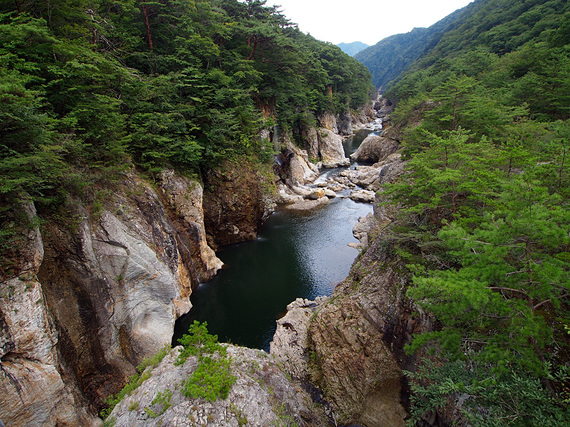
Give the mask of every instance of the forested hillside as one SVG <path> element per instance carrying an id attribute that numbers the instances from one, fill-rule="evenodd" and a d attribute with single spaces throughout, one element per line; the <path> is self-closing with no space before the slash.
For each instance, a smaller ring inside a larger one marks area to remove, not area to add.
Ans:
<path id="1" fill-rule="evenodd" d="M 245 156 L 260 162 L 273 161 L 273 147 L 270 141 L 259 137 L 261 129 L 273 129 L 274 123 L 293 132 L 303 123 L 326 111 L 335 113 L 360 106 L 369 99 L 370 76 L 366 68 L 331 44 L 320 42 L 300 31 L 274 8 L 259 0 L 158 0 L 154 1 L 62 0 L 15 0 L 1 2 L 0 11 L 0 224 L 0 244 L 3 252 L 11 249 L 10 237 L 16 235 L 17 213 L 12 210 L 14 201 L 22 197 L 32 197 L 43 216 L 51 214 L 72 195 L 91 204 L 118 179 L 122 171 L 134 165 L 151 174 L 167 166 L 197 176 L 223 159 Z"/>
<path id="2" fill-rule="evenodd" d="M 570 259 L 570 5 L 564 0 L 483 0 L 443 35 L 438 44 L 425 55 L 385 95 L 398 104 L 392 124 L 404 130 L 402 139 L 409 168 L 401 181 L 386 190 L 394 203 L 403 208 L 395 232 L 398 243 L 394 250 L 407 261 L 413 280 L 407 294 L 435 318 L 436 331 L 416 336 L 409 351 L 424 350 L 424 354 L 439 356 L 424 360 L 416 372 L 409 374 L 412 392 L 412 416 L 416 421 L 435 409 L 441 418 L 453 416 L 470 425 L 568 425 L 570 343 L 569 337 Z"/>
<path id="3" fill-rule="evenodd" d="M 385 89 L 387 84 L 397 78 L 417 59 L 436 45 L 450 25 L 460 20 L 463 14 L 468 14 L 475 5 L 470 5 L 449 15 L 428 28 L 415 28 L 408 33 L 392 35 L 380 41 L 375 45 L 359 51 L 354 57 L 365 65 L 370 71 L 372 75 L 372 83 L 379 89 Z"/>

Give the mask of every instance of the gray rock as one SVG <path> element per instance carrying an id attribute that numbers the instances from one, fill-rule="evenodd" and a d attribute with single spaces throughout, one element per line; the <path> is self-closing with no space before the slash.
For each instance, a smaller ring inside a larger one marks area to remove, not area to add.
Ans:
<path id="1" fill-rule="evenodd" d="M 64 380 L 59 353 L 57 347 L 59 338 L 57 330 L 49 311 L 41 285 L 37 278 L 37 272 L 43 260 L 44 252 L 42 237 L 38 227 L 32 227 L 24 237 L 21 252 L 24 257 L 13 276 L 0 282 L 0 418 L 9 426 L 38 426 L 75 425 L 94 426 L 101 422 L 93 415 L 86 412 L 86 403 Z M 31 202 L 24 202 L 21 209 L 32 222 L 35 217 L 35 208 Z"/>
<path id="2" fill-rule="evenodd" d="M 373 203 L 375 200 L 375 192 L 367 190 L 355 190 L 357 191 L 352 191 L 349 197 L 353 200 L 357 202 L 369 203 Z"/>
<path id="3" fill-rule="evenodd" d="M 181 393 L 181 385 L 196 368 L 198 364 L 197 357 L 190 357 L 181 367 L 173 364 L 180 347 L 175 348 L 158 366 L 151 371 L 151 376 L 130 395 L 124 398 L 114 409 L 109 418 L 114 420 L 114 427 L 151 426 L 193 426 L 197 425 L 232 426 L 250 425 L 255 426 L 285 425 L 296 424 L 302 426 L 321 426 L 326 424 L 324 415 L 312 402 L 310 397 L 298 384 L 291 381 L 269 354 L 262 351 L 227 345 L 227 353 L 231 363 L 231 373 L 237 378 L 229 393 L 227 399 L 210 402 L 204 399 L 188 398 Z M 171 392 L 170 405 L 166 410 L 163 405 L 152 403 L 160 391 L 164 394 L 167 390 Z M 153 411 L 156 417 L 149 416 L 149 410 Z"/>
<path id="4" fill-rule="evenodd" d="M 301 298 L 298 298 L 287 306 L 287 311 L 284 317 L 277 320 L 276 332 L 270 345 L 270 352 L 286 371 L 296 378 L 306 380 L 309 378 L 309 360 L 308 331 L 310 322 L 319 307 L 326 301 L 327 297 L 318 297 L 313 301 Z"/>
<path id="5" fill-rule="evenodd" d="M 331 168 L 350 165 L 350 159 L 344 156 L 343 140 L 341 136 L 326 128 L 319 128 L 319 150 L 322 161 L 323 167 L 327 168 Z"/>
<path id="6" fill-rule="evenodd" d="M 384 160 L 388 156 L 396 152 L 399 148 L 399 144 L 396 140 L 382 136 L 374 135 L 372 134 L 367 136 L 356 151 L 350 156 L 352 160 L 359 162 L 374 163 Z"/>

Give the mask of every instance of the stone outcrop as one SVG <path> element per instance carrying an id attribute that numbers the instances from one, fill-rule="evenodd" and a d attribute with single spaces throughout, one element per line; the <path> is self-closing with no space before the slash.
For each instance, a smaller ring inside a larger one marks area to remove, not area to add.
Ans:
<path id="1" fill-rule="evenodd" d="M 287 310 L 285 316 L 277 320 L 276 332 L 270 345 L 270 352 L 280 364 L 284 370 L 295 378 L 305 381 L 309 381 L 310 371 L 309 362 L 308 333 L 310 323 L 317 311 L 327 299 L 327 297 L 317 297 L 314 301 L 298 298 L 287 306 Z"/>
<path id="2" fill-rule="evenodd" d="M 405 297 L 407 279 L 402 261 L 388 254 L 390 243 L 383 236 L 375 239 L 351 271 L 350 277 L 336 287 L 330 298 L 318 311 L 310 327 L 311 350 L 315 355 L 315 380 L 324 392 L 340 423 L 354 423 L 369 426 L 405 426 L 406 412 L 403 402 L 406 392 L 401 369 L 410 369 L 415 361 L 403 353 L 403 346 L 410 341 L 412 333 L 427 330 L 427 320 Z"/>
<path id="3" fill-rule="evenodd" d="M 252 164 L 245 160 L 239 163 L 228 161 L 224 162 L 221 166 L 208 172 L 205 177 L 204 220 L 209 245 L 216 250 L 220 246 L 256 239 L 258 229 L 274 208 L 275 176 L 271 170 L 262 171 L 259 166 Z"/>
<path id="4" fill-rule="evenodd" d="M 63 374 L 57 347 L 58 341 L 58 333 L 50 314 L 42 288 L 37 278 L 37 272 L 43 260 L 44 253 L 41 235 L 38 228 L 34 227 L 29 230 L 22 240 L 21 254 L 23 262 L 19 265 L 18 269 L 0 283 L 0 419 L 8 426 L 74 426 L 78 425 L 87 426 L 98 425 L 99 421 L 96 417 L 85 410 L 86 404 L 81 395 L 74 389 L 72 381 Z M 35 212 L 32 202 L 25 202 L 22 209 L 30 220 L 34 220 Z"/>
<path id="5" fill-rule="evenodd" d="M 152 370 L 150 378 L 117 405 L 108 419 L 114 419 L 114 427 L 153 426 L 190 426 L 201 425 L 224 426 L 239 426 L 243 425 L 260 426 L 282 425 L 319 426 L 327 425 L 327 420 L 321 409 L 314 405 L 309 394 L 298 383 L 291 381 L 269 354 L 262 351 L 227 345 L 227 354 L 231 362 L 230 370 L 237 379 L 230 390 L 227 398 L 210 402 L 204 399 L 188 398 L 181 393 L 180 385 L 197 367 L 197 357 L 189 357 L 183 365 L 175 367 L 174 363 L 180 347 L 175 348 Z M 170 390 L 169 408 L 153 402 L 159 392 L 164 393 Z M 149 411 L 153 411 L 154 418 Z"/>
<path id="6" fill-rule="evenodd" d="M 160 188 L 169 208 L 176 214 L 170 217 L 178 232 L 176 238 L 185 240 L 180 242 L 190 251 L 190 258 L 186 260 L 186 264 L 192 266 L 196 279 L 200 282 L 210 281 L 224 265 L 207 243 L 204 221 L 203 200 L 203 189 L 200 184 L 185 177 L 178 176 L 171 170 L 164 170 L 160 176 Z M 190 240 L 183 238 L 190 236 Z"/>
<path id="7" fill-rule="evenodd" d="M 376 163 L 383 160 L 388 156 L 398 150 L 399 144 L 396 140 L 382 136 L 371 134 L 364 140 L 356 151 L 350 156 L 352 160 L 365 163 Z"/>
<path id="8" fill-rule="evenodd" d="M 175 319 L 191 309 L 190 295 L 199 282 L 211 278 L 222 265 L 207 245 L 200 212 L 201 192 L 198 184 L 166 172 L 157 191 L 134 173 L 126 174 L 111 194 L 95 206 L 100 208 L 90 212 L 77 200 L 59 220 L 46 223 L 43 238 L 45 257 L 38 269 L 38 287 L 45 296 L 41 299 L 49 309 L 51 325 L 57 336 L 56 340 L 61 366 L 56 366 L 54 373 L 69 379 L 78 395 L 84 395 L 94 411 L 99 409 L 107 396 L 118 391 L 140 361 L 171 341 Z M 23 302 L 11 301 L 11 310 L 28 314 L 29 308 Z M 38 375 L 38 381 L 48 381 L 49 375 L 46 371 L 44 376 Z"/>
<path id="9" fill-rule="evenodd" d="M 318 130 L 319 142 L 319 151 L 321 160 L 323 167 L 331 168 L 350 165 L 350 159 L 345 157 L 343 145 L 342 144 L 343 140 L 341 136 L 328 129 L 322 128 Z"/>

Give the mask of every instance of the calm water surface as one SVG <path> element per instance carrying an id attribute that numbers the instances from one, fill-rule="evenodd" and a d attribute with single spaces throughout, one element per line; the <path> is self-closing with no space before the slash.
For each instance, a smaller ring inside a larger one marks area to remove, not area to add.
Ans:
<path id="1" fill-rule="evenodd" d="M 372 205 L 354 202 L 347 198 L 337 197 L 325 206 L 309 213 L 294 213 L 281 210 L 271 215 L 262 228 L 257 240 L 227 247 L 217 254 L 227 267 L 211 281 L 200 286 L 192 295 L 193 310 L 176 322 L 174 340 L 187 331 L 188 327 L 194 320 L 207 321 L 209 331 L 218 335 L 221 341 L 267 350 L 276 328 L 275 320 L 285 313 L 287 304 L 299 297 L 313 299 L 318 296 L 331 294 L 335 285 L 347 277 L 351 266 L 358 253 L 356 249 L 348 247 L 348 243 L 357 241 L 352 234 L 352 229 L 358 218 L 372 211 Z M 355 149 L 367 132 L 355 140 L 349 140 L 345 146 L 348 155 Z"/>

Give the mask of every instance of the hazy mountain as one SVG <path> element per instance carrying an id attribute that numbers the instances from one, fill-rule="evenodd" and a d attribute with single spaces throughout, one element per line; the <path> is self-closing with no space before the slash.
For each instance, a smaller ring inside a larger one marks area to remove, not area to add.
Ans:
<path id="1" fill-rule="evenodd" d="M 358 41 L 354 42 L 348 43 L 341 43 L 337 45 L 342 51 L 351 56 L 355 56 L 356 54 L 364 49 L 365 49 L 370 46 L 366 44 Z"/>

